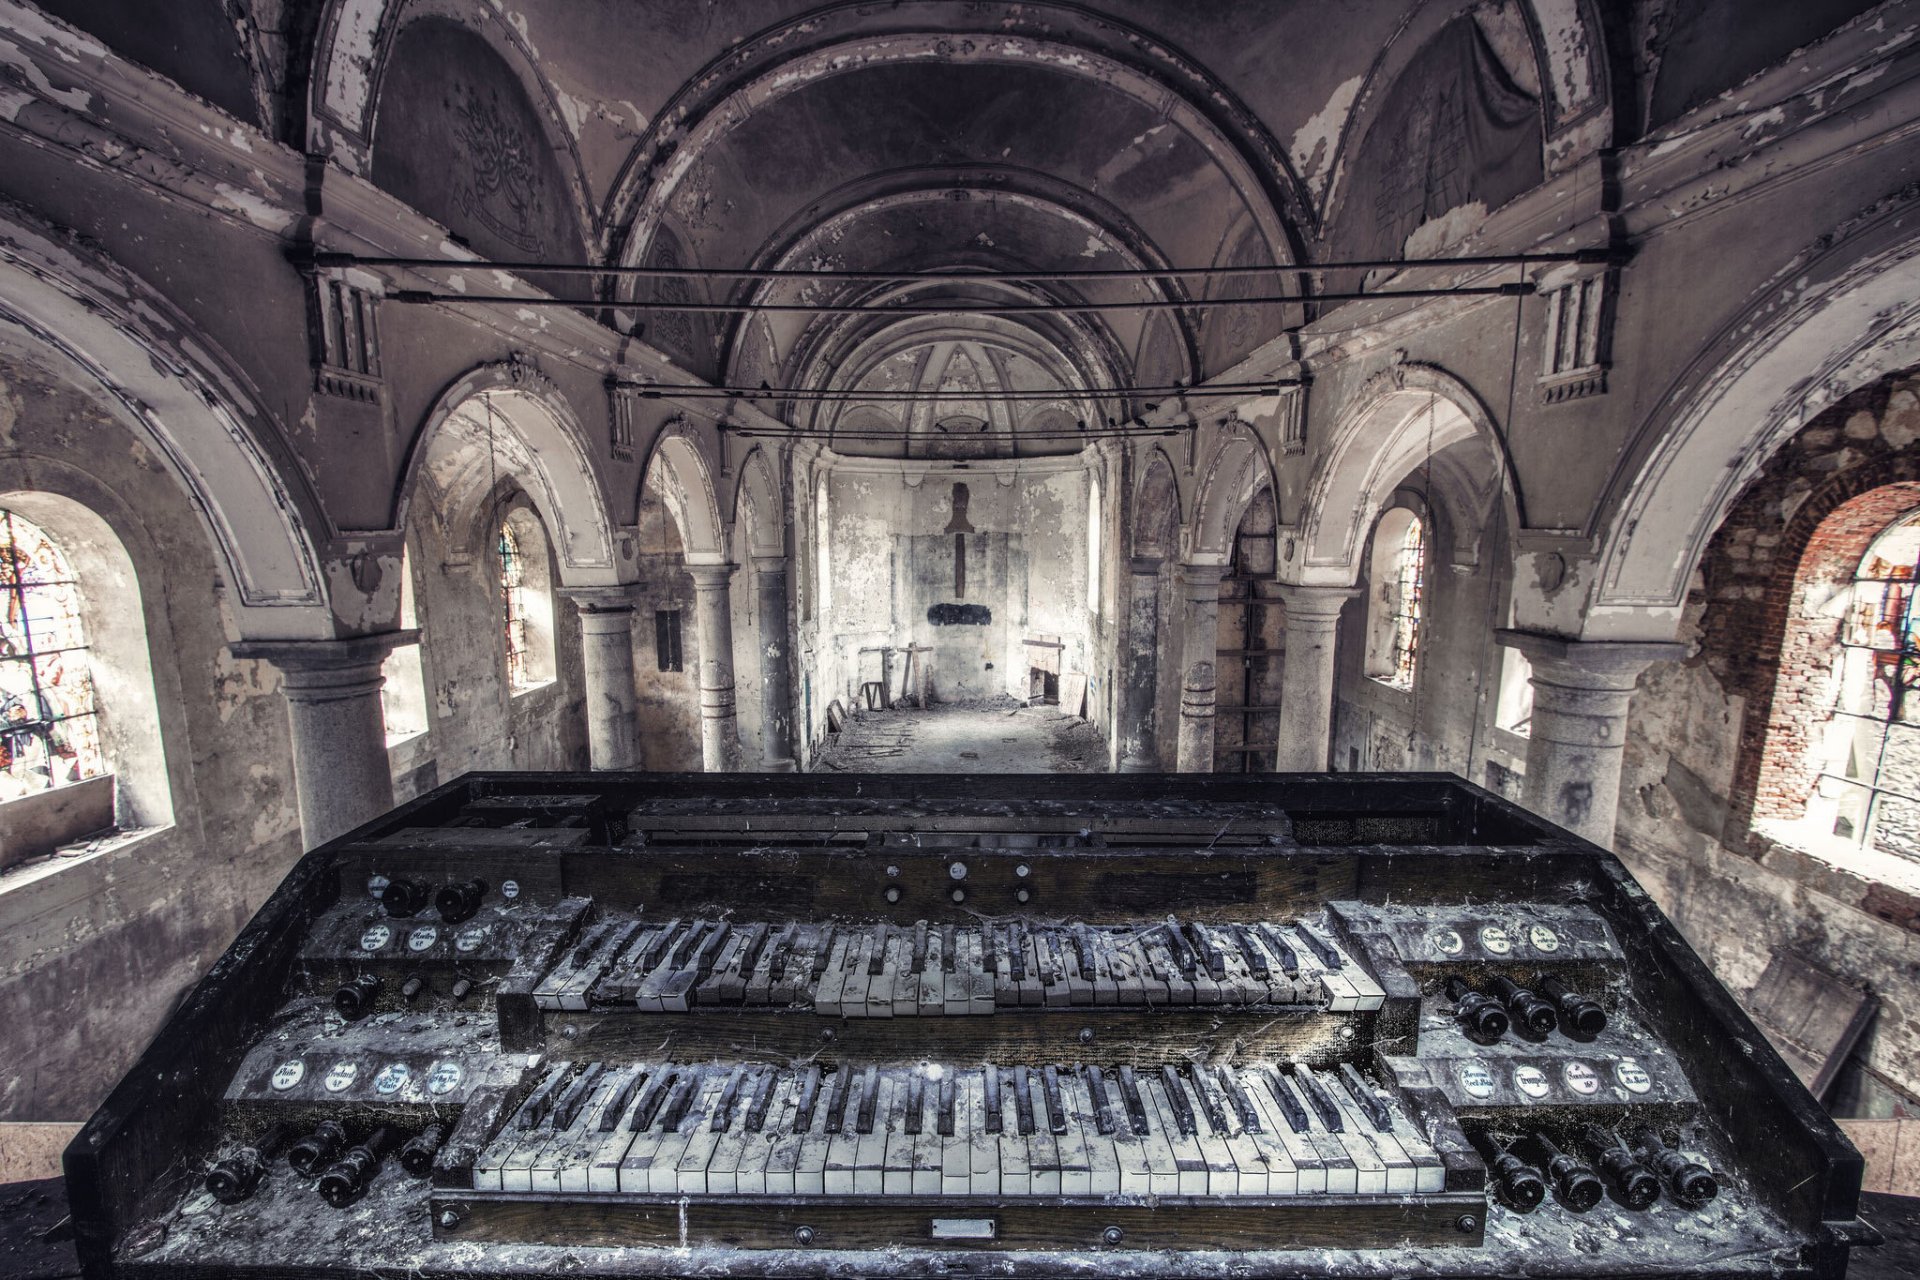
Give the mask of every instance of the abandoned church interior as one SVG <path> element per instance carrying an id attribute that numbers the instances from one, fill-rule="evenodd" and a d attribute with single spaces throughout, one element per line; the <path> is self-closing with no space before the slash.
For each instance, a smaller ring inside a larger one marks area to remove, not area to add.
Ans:
<path id="1" fill-rule="evenodd" d="M 1448 773 L 1616 855 L 1864 1154 L 1867 1190 L 1920 1195 L 1920 700 L 1920 415 L 1920 0 L 1007 0 L 0 0 L 0 1181 L 53 1177 L 61 1150 L 305 853 L 475 770 L 778 774 L 782 796 L 851 796 L 865 774 L 1231 774 L 1235 797 L 1357 773 Z"/>

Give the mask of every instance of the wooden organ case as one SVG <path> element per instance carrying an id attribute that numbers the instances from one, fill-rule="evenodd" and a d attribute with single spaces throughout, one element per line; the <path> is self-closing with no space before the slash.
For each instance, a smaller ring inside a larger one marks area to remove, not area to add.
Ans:
<path id="1" fill-rule="evenodd" d="M 65 1155 L 76 1233 L 88 1277 L 963 1274 L 1720 1276 L 1837 1277 L 1871 1232 L 1856 1217 L 1861 1160 L 1616 858 L 1476 788 L 1443 775 L 1011 777 L 472 774 L 307 855 L 159 1035 Z"/>

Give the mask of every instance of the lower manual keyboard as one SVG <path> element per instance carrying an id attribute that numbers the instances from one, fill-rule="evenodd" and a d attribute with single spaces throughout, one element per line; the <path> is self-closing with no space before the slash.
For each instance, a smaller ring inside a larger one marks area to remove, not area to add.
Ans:
<path id="1" fill-rule="evenodd" d="M 1394 1101 L 1348 1064 L 1325 1068 L 1267 1063 L 1106 1070 L 1097 1066 L 895 1067 L 564 1063 L 553 1066 L 474 1163 L 475 1191 L 613 1193 L 621 1196 L 1270 1197 L 1438 1193 L 1444 1188 L 1444 1166 L 1434 1149 Z"/>

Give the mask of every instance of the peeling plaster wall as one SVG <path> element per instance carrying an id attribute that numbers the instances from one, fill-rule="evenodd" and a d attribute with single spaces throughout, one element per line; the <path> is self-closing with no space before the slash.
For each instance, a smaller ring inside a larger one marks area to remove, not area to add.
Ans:
<path id="1" fill-rule="evenodd" d="M 1790 951 L 1870 989 L 1883 1004 L 1859 1051 L 1872 1069 L 1915 1096 L 1920 1088 L 1920 897 L 1748 831 L 1741 792 L 1752 785 L 1753 756 L 1767 745 L 1767 712 L 1757 704 L 1771 697 L 1777 669 L 1761 656 L 1773 619 L 1770 586 L 1780 572 L 1791 573 L 1802 553 L 1783 536 L 1797 512 L 1894 474 L 1909 476 L 1920 463 L 1920 380 L 1911 373 L 1889 377 L 1841 401 L 1796 433 L 1749 486 L 1713 539 L 1688 604 L 1680 638 L 1694 647 L 1688 659 L 1654 665 L 1640 680 L 1629 714 L 1616 843 L 1619 852 L 1732 991 L 1743 992 L 1755 983 L 1776 951 Z"/>
<path id="2" fill-rule="evenodd" d="M 698 771 L 703 768 L 698 687 L 699 651 L 693 583 L 685 571 L 682 544 L 669 512 L 650 487 L 643 494 L 638 531 L 639 564 L 633 635 L 637 701 L 636 720 L 641 768 L 659 771 Z M 680 671 L 661 671 L 656 640 L 656 611 L 679 611 L 683 661 Z"/>
<path id="3" fill-rule="evenodd" d="M 31 489 L 66 495 L 108 521 L 131 558 L 140 587 L 173 810 L 172 823 L 125 845 L 79 859 L 32 862 L 0 877 L 0 1025 L 8 1028 L 0 1073 L 0 1120 L 79 1120 L 100 1102 L 187 986 L 198 979 L 295 862 L 301 850 L 286 712 L 277 674 L 264 662 L 233 659 L 225 646 L 233 637 L 214 556 L 184 492 L 151 454 L 52 367 L 0 354 L 0 490 Z"/>

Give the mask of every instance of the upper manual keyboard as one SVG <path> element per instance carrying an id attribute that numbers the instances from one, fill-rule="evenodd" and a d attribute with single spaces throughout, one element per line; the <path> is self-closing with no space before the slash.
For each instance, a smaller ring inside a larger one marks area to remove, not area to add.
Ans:
<path id="1" fill-rule="evenodd" d="M 644 1012 L 682 1012 L 705 1006 L 803 1006 L 828 1017 L 861 1018 L 992 1014 L 997 1008 L 1032 1006 L 1306 1005 L 1337 1013 L 1378 1010 L 1384 992 L 1320 924 L 1164 921 L 1148 926 L 985 924 L 980 925 L 739 923 L 718 919 L 645 919 L 606 918 L 586 928 L 533 990 L 537 1006 L 551 1011 L 629 1007 Z"/>

